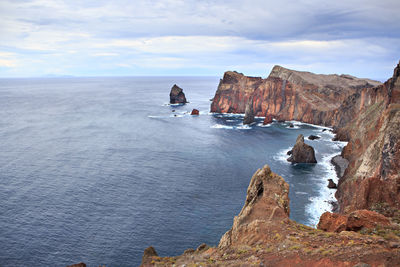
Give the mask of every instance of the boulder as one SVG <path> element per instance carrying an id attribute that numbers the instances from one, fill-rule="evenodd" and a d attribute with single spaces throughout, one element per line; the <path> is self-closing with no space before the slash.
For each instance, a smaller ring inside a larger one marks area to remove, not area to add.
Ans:
<path id="1" fill-rule="evenodd" d="M 193 109 L 191 113 L 191 115 L 199 115 L 199 110 L 195 109 Z"/>
<path id="2" fill-rule="evenodd" d="M 269 124 L 273 122 L 273 116 L 271 115 L 266 115 L 264 121 L 263 120 L 263 125 Z"/>
<path id="3" fill-rule="evenodd" d="M 315 156 L 315 153 L 313 147 L 308 145 L 304 143 L 304 137 L 301 133 L 297 138 L 296 143 L 293 148 L 292 151 L 292 155 L 287 159 L 289 162 L 296 163 L 317 163 Z"/>
<path id="4" fill-rule="evenodd" d="M 332 232 L 337 232 L 346 231 L 347 217 L 346 215 L 342 215 L 337 213 L 326 212 L 321 215 L 317 228 L 318 229 L 325 231 Z"/>
<path id="5" fill-rule="evenodd" d="M 289 126 L 290 128 L 294 128 L 294 124 L 292 123 L 290 123 Z"/>
<path id="6" fill-rule="evenodd" d="M 183 104 L 187 103 L 187 101 L 184 93 L 183 92 L 182 88 L 181 88 L 175 84 L 171 89 L 170 94 L 170 103 L 173 104 Z"/>
<path id="7" fill-rule="evenodd" d="M 362 229 L 363 228 L 373 228 L 379 225 L 380 226 L 387 226 L 391 224 L 389 218 L 385 217 L 385 216 L 373 211 L 367 210 L 357 210 L 349 214 L 347 224 L 347 230 L 354 231 L 358 231 Z"/>
<path id="8" fill-rule="evenodd" d="M 391 224 L 390 219 L 376 212 L 367 210 L 357 210 L 347 215 L 335 213 L 327 212 L 321 215 L 320 220 L 317 226 L 317 230 L 318 229 L 330 232 L 353 231 L 359 231 L 364 228 L 374 228 L 378 226 L 388 226 Z"/>
<path id="9" fill-rule="evenodd" d="M 154 248 L 154 247 L 151 246 L 147 248 L 144 251 L 142 259 L 142 265 L 150 264 L 152 260 L 152 257 L 157 256 L 159 256 Z"/>
<path id="10" fill-rule="evenodd" d="M 328 188 L 332 189 L 336 189 L 337 187 L 336 183 L 331 179 L 328 179 L 329 185 L 328 183 Z"/>
<path id="11" fill-rule="evenodd" d="M 244 120 L 243 119 L 243 124 L 250 124 L 254 122 L 254 118 L 255 118 L 253 110 L 252 101 L 248 101 L 247 105 L 246 106 Z"/>
<path id="12" fill-rule="evenodd" d="M 320 139 L 320 137 L 315 135 L 311 135 L 307 138 L 310 140 L 313 140 Z"/>

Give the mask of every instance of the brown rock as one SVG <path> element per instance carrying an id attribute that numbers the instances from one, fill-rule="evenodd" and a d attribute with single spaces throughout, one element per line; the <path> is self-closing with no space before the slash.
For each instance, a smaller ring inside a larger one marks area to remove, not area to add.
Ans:
<path id="1" fill-rule="evenodd" d="M 266 165 L 261 169 L 257 170 L 251 179 L 250 184 L 247 190 L 247 195 L 245 203 L 239 215 L 234 218 L 234 222 L 232 228 L 220 239 L 219 247 L 226 247 L 237 244 L 249 244 L 255 241 L 256 238 L 252 237 L 252 233 L 257 235 L 257 231 L 256 228 L 261 224 L 265 226 L 277 224 L 281 227 L 281 222 L 288 219 L 290 213 L 288 192 L 289 194 L 289 185 L 285 182 L 283 178 L 271 171 L 268 165 Z M 257 238 L 263 238 L 260 234 Z"/>
<path id="2" fill-rule="evenodd" d="M 301 133 L 297 138 L 296 143 L 293 147 L 291 156 L 287 159 L 289 162 L 296 163 L 317 163 L 316 159 L 315 158 L 315 153 L 313 147 L 308 145 L 304 143 L 304 137 Z"/>
<path id="3" fill-rule="evenodd" d="M 195 109 L 193 109 L 191 113 L 191 115 L 199 115 L 199 110 Z"/>
<path id="4" fill-rule="evenodd" d="M 170 103 L 173 104 L 183 104 L 187 103 L 187 101 L 184 93 L 183 92 L 182 88 L 181 88 L 175 84 L 171 89 L 170 94 Z"/>
<path id="5" fill-rule="evenodd" d="M 358 210 L 349 214 L 346 227 L 347 230 L 355 231 L 359 231 L 363 228 L 373 228 L 379 225 L 380 226 L 387 226 L 391 224 L 389 219 L 386 217 L 376 212 L 367 210 Z"/>
<path id="6" fill-rule="evenodd" d="M 326 212 L 321 215 L 317 228 L 318 229 L 330 232 L 340 232 L 346 230 L 347 220 L 347 216 L 338 214 L 336 213 Z"/>
<path id="7" fill-rule="evenodd" d="M 273 116 L 271 115 L 266 115 L 264 121 L 263 120 L 263 125 L 269 124 L 273 122 Z"/>
<path id="8" fill-rule="evenodd" d="M 150 264 L 152 260 L 152 257 L 157 256 L 159 256 L 154 248 L 154 247 L 151 246 L 147 248 L 144 251 L 142 259 L 142 265 Z"/>
<path id="9" fill-rule="evenodd" d="M 328 179 L 329 184 L 328 182 L 328 188 L 335 189 L 337 188 L 337 186 L 335 182 L 334 183 L 332 179 Z"/>
<path id="10" fill-rule="evenodd" d="M 353 231 L 359 231 L 364 228 L 374 228 L 377 226 L 388 226 L 391 224 L 390 220 L 386 217 L 378 213 L 372 211 L 364 210 L 358 210 L 346 215 L 340 214 L 327 212 L 323 213 L 321 217 L 317 227 L 318 229 L 330 232 Z"/>

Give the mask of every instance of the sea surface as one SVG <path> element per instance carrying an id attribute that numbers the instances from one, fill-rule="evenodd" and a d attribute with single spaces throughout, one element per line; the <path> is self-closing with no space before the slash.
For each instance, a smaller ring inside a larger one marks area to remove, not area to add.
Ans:
<path id="1" fill-rule="evenodd" d="M 314 226 L 322 212 L 329 209 L 334 192 L 326 187 L 328 177 L 337 180 L 334 169 L 330 162 L 331 157 L 340 153 L 344 143 L 331 141 L 333 134 L 320 127 L 295 122 L 292 129 L 288 123 L 273 123 L 263 127 L 261 117 L 250 127 L 242 125 L 242 115 L 209 114 L 210 104 L 219 83 L 219 77 L 116 77 L 112 78 L 74 78 L 0 79 L 0 266 L 64 266 L 82 261 L 91 266 L 136 266 L 140 264 L 143 250 L 151 244 L 161 256 L 179 255 L 187 248 L 195 248 L 202 243 L 216 246 L 220 238 L 232 225 L 233 217 L 239 213 L 245 201 L 247 187 L 254 172 L 266 164 L 290 184 L 291 218 L 301 223 Z M 322 136 L 319 140 L 305 142 L 314 146 L 318 163 L 314 165 L 301 164 L 293 165 L 286 161 L 286 153 L 294 144 L 299 134 Z M 168 106 L 170 88 L 176 83 L 183 88 L 189 103 L 182 106 Z M 188 115 L 193 108 L 200 109 L 200 116 Z"/>

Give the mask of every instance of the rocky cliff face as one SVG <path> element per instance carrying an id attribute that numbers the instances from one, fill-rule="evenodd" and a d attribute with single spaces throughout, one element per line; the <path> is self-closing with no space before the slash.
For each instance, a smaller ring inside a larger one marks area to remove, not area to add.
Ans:
<path id="1" fill-rule="evenodd" d="M 289 187 L 283 178 L 272 172 L 267 165 L 255 173 L 250 182 L 245 203 L 239 215 L 235 217 L 232 228 L 221 238 L 218 247 L 212 248 L 202 245 L 197 249 L 187 249 L 183 255 L 175 257 L 157 257 L 155 251 L 147 255 L 142 266 L 274 266 L 322 266 L 326 267 L 363 266 L 399 266 L 400 260 L 400 238 L 396 235 L 384 238 L 373 234 L 344 231 L 340 233 L 332 233 L 314 229 L 297 223 L 289 219 Z M 380 232 L 386 234 L 394 232 L 389 224 L 386 228 L 380 228 Z M 346 224 L 358 227 L 359 219 L 350 224 L 350 218 L 346 218 Z M 386 226 L 390 220 L 385 218 Z"/>
<path id="2" fill-rule="evenodd" d="M 349 141 L 341 155 L 350 162 L 339 182 L 337 194 L 341 214 L 325 213 L 321 218 L 319 228 L 324 230 L 316 230 L 289 220 L 288 186 L 281 176 L 274 174 L 267 165 L 256 172 L 250 182 L 244 207 L 234 221 L 232 227 L 221 239 L 218 247 L 187 250 L 182 256 L 168 257 L 149 256 L 144 266 L 162 266 L 198 264 L 204 266 L 354 266 L 400 266 L 400 77 L 400 62 L 394 71 L 393 77 L 383 84 L 346 75 L 319 75 L 289 70 L 276 66 L 267 79 L 248 77 L 236 72 L 226 72 L 220 83 L 211 107 L 211 112 L 244 113 L 246 103 L 251 102 L 254 115 L 287 120 L 296 120 L 317 124 L 334 126 L 337 132 L 337 138 Z M 369 210 L 376 210 L 378 214 Z"/>
<path id="3" fill-rule="evenodd" d="M 349 165 L 339 182 L 337 194 L 341 211 L 346 213 L 357 209 L 374 209 L 383 212 L 382 207 L 386 207 L 387 212 L 392 213 L 400 208 L 400 84 L 400 62 L 394 71 L 394 76 L 382 85 L 372 88 L 365 88 L 359 93 L 352 106 L 345 105 L 344 109 L 355 110 L 353 119 L 343 127 L 338 130 L 340 136 L 349 140 L 341 155 L 349 160 Z M 388 211 L 387 207 L 392 207 L 392 212 Z"/>
<path id="4" fill-rule="evenodd" d="M 224 113 L 244 113 L 246 103 L 251 100 L 253 109 L 255 116 L 272 116 L 280 120 L 297 120 L 314 124 L 331 125 L 337 125 L 336 120 L 341 121 L 342 125 L 351 118 L 343 118 L 344 112 L 339 118 L 337 113 L 340 106 L 349 96 L 355 94 L 365 87 L 371 87 L 381 84 L 378 82 L 365 79 L 360 79 L 347 75 L 319 75 L 307 72 L 302 72 L 286 69 L 276 65 L 267 79 L 263 79 L 259 77 L 248 77 L 236 72 L 226 72 L 220 82 L 211 106 L 211 112 Z"/>

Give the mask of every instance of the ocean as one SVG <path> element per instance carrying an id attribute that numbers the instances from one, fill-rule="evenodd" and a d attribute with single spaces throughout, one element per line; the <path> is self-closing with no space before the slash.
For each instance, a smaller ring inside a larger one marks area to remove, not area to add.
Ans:
<path id="1" fill-rule="evenodd" d="M 333 134 L 321 127 L 295 122 L 292 129 L 288 123 L 274 123 L 264 126 L 260 117 L 253 126 L 242 126 L 242 115 L 210 114 L 210 99 L 214 96 L 219 81 L 218 77 L 98 77 L 94 78 L 60 78 L 0 79 L 0 244 L 0 266 L 64 266 L 82 261 L 91 266 L 139 266 L 144 248 L 153 245 L 160 256 L 181 255 L 186 248 L 195 248 L 203 242 L 216 247 L 220 238 L 232 225 L 234 216 L 239 213 L 244 203 L 249 182 L 254 172 L 266 164 L 290 184 L 291 218 L 303 224 L 315 226 L 321 213 L 330 209 L 329 200 L 333 200 L 334 191 L 327 188 L 327 179 L 337 180 L 334 168 L 330 163 L 332 156 L 339 154 L 345 143 L 331 141 Z M 305 140 L 315 148 L 318 164 L 292 164 L 286 161 L 286 153 L 294 144 L 299 134 L 321 136 L 320 140 Z M 170 88 L 175 83 L 182 87 L 189 103 L 182 106 L 168 105 Z M 190 116 L 192 108 L 200 109 L 200 116 Z"/>

